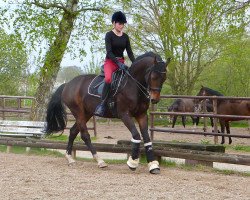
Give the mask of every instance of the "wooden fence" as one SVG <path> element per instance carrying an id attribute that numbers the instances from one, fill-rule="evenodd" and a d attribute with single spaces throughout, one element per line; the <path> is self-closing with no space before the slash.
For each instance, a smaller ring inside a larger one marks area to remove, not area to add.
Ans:
<path id="1" fill-rule="evenodd" d="M 181 134 L 189 134 L 206 135 L 210 135 L 214 136 L 214 143 L 217 144 L 218 142 L 218 136 L 232 137 L 245 138 L 250 138 L 250 135 L 244 135 L 232 134 L 228 135 L 226 134 L 218 133 L 218 129 L 217 120 L 219 118 L 227 117 L 241 119 L 246 119 L 250 120 L 250 116 L 221 115 L 217 115 L 217 99 L 227 99 L 246 100 L 250 100 L 250 98 L 246 97 L 242 97 L 208 96 L 197 96 L 175 95 L 161 95 L 162 102 L 164 99 L 175 98 L 201 99 L 212 99 L 214 108 L 214 113 L 208 113 L 204 112 L 200 113 L 191 113 L 169 112 L 160 112 L 156 111 L 156 106 L 152 105 L 150 112 L 150 127 L 151 137 L 153 140 L 155 132 L 165 132 Z M 210 116 L 214 118 L 214 132 L 210 132 L 194 131 L 196 132 L 185 130 L 180 130 L 168 128 L 159 128 L 155 127 L 155 123 L 154 120 L 156 115 L 176 115 L 195 116 L 204 117 L 204 128 L 206 131 L 206 117 L 210 117 Z M 24 118 L 28 119 L 27 116 L 29 116 L 32 104 L 34 97 L 14 96 L 8 96 L 0 95 L 0 118 L 5 119 L 9 118 L 13 118 L 17 119 Z M 93 117 L 93 127 L 87 128 L 94 131 L 94 135 L 97 136 L 96 125 L 96 119 L 97 118 Z M 69 111 L 68 112 L 69 119 L 73 117 Z"/>
<path id="2" fill-rule="evenodd" d="M 4 119 L 24 120 L 28 120 L 30 115 L 31 109 L 34 99 L 34 97 L 24 96 L 12 96 L 0 95 L 0 119 L 6 120 Z M 94 131 L 94 135 L 97 136 L 96 125 L 96 119 L 94 116 L 92 119 L 93 123 L 93 127 L 88 127 L 88 130 L 92 130 Z M 69 110 L 67 110 L 67 116 L 69 120 L 70 121 L 74 120 L 74 118 L 72 114 L 71 114 Z M 68 130 L 71 127 L 67 127 Z"/>
<path id="3" fill-rule="evenodd" d="M 206 135 L 210 135 L 214 136 L 214 143 L 217 144 L 218 142 L 218 136 L 232 137 L 245 138 L 250 138 L 250 135 L 226 134 L 218 133 L 218 118 L 223 118 L 227 117 L 231 118 L 238 119 L 250 120 L 250 116 L 228 115 L 223 115 L 217 114 L 217 100 L 219 99 L 232 100 L 245 100 L 250 101 L 250 97 L 236 97 L 214 96 L 197 96 L 177 95 L 162 95 L 161 98 L 162 100 L 171 98 L 190 99 L 211 99 L 213 102 L 213 113 L 208 113 L 205 111 L 199 112 L 201 113 L 175 112 L 156 112 L 157 108 L 156 106 L 152 104 L 150 114 L 150 127 L 151 137 L 153 140 L 154 136 L 154 132 L 165 132 L 174 133 L 185 134 Z M 192 132 L 194 131 L 188 130 L 178 130 L 171 128 L 156 128 L 154 124 L 155 115 L 176 115 L 193 116 L 204 117 L 204 130 L 206 130 L 206 118 L 209 117 L 213 117 L 214 121 L 214 132 L 198 131 Z"/>
<path id="4" fill-rule="evenodd" d="M 170 157 L 187 159 L 191 159 L 200 161 L 213 162 L 219 162 L 237 164 L 246 165 L 250 165 L 250 156 L 246 155 L 234 155 L 222 153 L 214 152 L 200 151 L 192 150 L 180 149 L 165 147 L 155 147 L 155 154 L 159 157 Z M 0 96 L 0 113 L 2 113 L 3 118 L 11 117 L 7 114 L 14 113 L 20 115 L 24 114 L 29 114 L 31 105 L 32 105 L 33 97 L 20 97 Z M 203 113 L 186 113 L 164 112 L 157 112 L 155 107 L 153 106 L 150 112 L 151 135 L 152 139 L 154 132 L 171 132 L 185 134 L 214 135 L 215 137 L 223 135 L 219 133 L 201 132 L 194 132 L 186 130 L 179 130 L 163 128 L 158 128 L 154 126 L 154 119 L 155 115 L 188 115 L 208 117 L 209 116 L 215 117 L 216 119 L 220 117 L 225 117 L 225 115 L 218 115 L 215 111 L 213 114 Z M 29 147 L 47 148 L 54 149 L 66 149 L 66 142 L 58 142 L 39 140 L 24 139 L 10 138 L 8 139 L 4 138 L 0 138 L 0 144 L 11 146 L 13 145 Z M 98 151 L 110 152 L 117 153 L 131 153 L 131 148 L 129 145 L 113 144 L 95 144 Z M 170 95 L 168 96 L 162 96 L 162 99 L 167 98 L 212 98 L 210 97 L 179 96 Z M 87 150 L 87 147 L 81 143 L 76 143 L 73 148 L 76 150 Z M 238 135 L 232 134 L 229 136 L 233 137 L 250 138 L 250 135 Z M 14 103 L 5 103 L 10 99 L 17 102 L 15 108 L 8 105 Z M 250 119 L 250 116 L 229 116 L 232 117 L 239 118 Z M 96 131 L 95 117 L 94 120 L 94 125 L 93 129 Z M 217 99 L 216 97 L 212 97 L 213 101 Z M 243 99 L 241 98 L 229 98 L 232 99 Z M 249 100 L 250 98 L 243 98 Z"/>
<path id="5" fill-rule="evenodd" d="M 208 162 L 212 163 L 215 162 L 236 164 L 245 165 L 250 165 L 250 156 L 248 155 L 230 154 L 218 152 L 205 151 L 185 149 L 181 148 L 174 148 L 168 145 L 164 146 L 157 146 L 153 141 L 155 155 L 157 156 L 159 160 L 163 157 L 167 157 L 180 158 L 188 160 L 194 160 L 204 162 Z M 67 143 L 63 142 L 47 140 L 22 139 L 12 138 L 0 138 L 0 144 L 8 146 L 14 146 L 33 147 L 40 148 L 57 149 L 61 149 L 65 150 L 67 146 Z M 116 144 L 112 144 L 94 143 L 96 150 L 100 152 L 123 153 L 130 154 L 131 150 L 130 141 L 123 142 Z M 79 150 L 82 151 L 88 151 L 88 147 L 81 142 L 75 142 L 73 147 L 73 151 Z M 141 152 L 144 152 L 144 148 L 141 146 Z M 127 143 L 129 142 L 129 146 Z"/>

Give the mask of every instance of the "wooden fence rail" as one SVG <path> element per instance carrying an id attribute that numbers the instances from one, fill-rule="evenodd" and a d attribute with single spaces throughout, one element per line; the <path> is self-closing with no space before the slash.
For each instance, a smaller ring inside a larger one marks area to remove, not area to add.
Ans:
<path id="1" fill-rule="evenodd" d="M 1 118 L 4 120 L 6 119 L 13 118 L 12 114 L 18 114 L 14 116 L 15 118 L 15 120 L 23 120 L 23 118 L 26 118 L 27 119 L 31 111 L 31 107 L 33 102 L 35 98 L 34 97 L 26 96 L 14 96 L 0 95 L 0 120 Z M 97 136 L 96 123 L 96 119 L 94 115 L 93 118 L 93 127 L 88 127 L 88 130 L 92 130 L 94 131 L 94 135 Z M 68 120 L 74 119 L 73 115 L 67 109 L 67 117 L 70 119 Z M 8 105 L 8 100 L 14 101 L 10 104 L 12 105 Z M 25 101 L 30 101 L 28 105 L 25 106 Z M 26 114 L 26 116 L 25 117 L 20 114 Z M 15 102 L 14 104 L 13 106 L 13 102 Z M 69 129 L 69 127 L 66 128 Z M 8 113 L 9 115 L 6 114 Z"/>
<path id="2" fill-rule="evenodd" d="M 231 154 L 203 151 L 192 150 L 158 146 L 156 145 L 154 149 L 156 156 L 161 157 L 169 157 L 186 159 L 210 162 L 230 163 L 233 164 L 247 165 L 250 166 L 250 156 L 246 155 Z M 67 144 L 64 142 L 53 141 L 47 140 L 22 139 L 5 138 L 0 138 L 0 145 L 14 146 L 33 147 L 39 148 L 58 149 L 66 149 Z M 94 143 L 97 151 L 102 152 L 121 153 L 125 153 L 127 154 L 131 153 L 131 149 L 130 145 L 124 144 L 106 144 Z M 73 150 L 88 151 L 87 147 L 82 143 L 76 142 L 73 147 Z M 143 152 L 145 148 L 141 148 L 141 152 Z"/>
<path id="3" fill-rule="evenodd" d="M 214 137 L 214 143 L 217 144 L 218 142 L 218 136 L 222 136 L 222 135 L 223 134 L 218 134 L 218 118 L 228 118 L 235 119 L 250 120 L 250 116 L 229 115 L 225 115 L 217 114 L 217 101 L 218 99 L 231 100 L 245 100 L 250 101 L 250 97 L 237 97 L 215 96 L 199 96 L 179 95 L 162 95 L 161 98 L 162 99 L 176 98 L 181 99 L 211 99 L 213 102 L 213 113 L 208 113 L 203 111 L 198 113 L 199 112 L 157 112 L 156 110 L 156 106 L 154 105 L 151 106 L 150 119 L 150 134 L 153 141 L 154 136 L 154 132 L 168 132 L 173 133 L 190 134 L 209 135 L 213 135 Z M 196 131 L 195 133 L 191 130 L 180 130 L 165 128 L 155 128 L 154 123 L 155 115 L 168 115 L 191 116 L 204 117 L 204 130 L 206 131 L 202 132 Z M 210 132 L 206 132 L 207 127 L 206 126 L 206 117 L 212 117 L 214 120 L 214 132 L 208 133 Z M 250 138 L 249 135 L 241 135 L 231 134 L 229 135 L 225 134 L 223 136 L 230 137 Z M 205 108 L 205 106 L 202 107 Z"/>

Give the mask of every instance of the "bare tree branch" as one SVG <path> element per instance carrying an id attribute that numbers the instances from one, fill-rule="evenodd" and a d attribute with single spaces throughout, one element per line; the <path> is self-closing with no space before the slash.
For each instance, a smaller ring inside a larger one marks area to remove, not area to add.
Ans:
<path id="1" fill-rule="evenodd" d="M 83 9 L 79 9 L 76 13 L 84 12 L 89 11 L 100 11 L 103 9 L 101 8 L 81 8 Z"/>
<path id="2" fill-rule="evenodd" d="M 56 3 L 44 4 L 40 3 L 36 0 L 33 0 L 35 1 L 30 3 L 34 5 L 35 5 L 41 8 L 46 9 L 55 8 L 62 9 L 66 12 L 70 12 L 69 11 L 62 3 L 58 4 Z"/>

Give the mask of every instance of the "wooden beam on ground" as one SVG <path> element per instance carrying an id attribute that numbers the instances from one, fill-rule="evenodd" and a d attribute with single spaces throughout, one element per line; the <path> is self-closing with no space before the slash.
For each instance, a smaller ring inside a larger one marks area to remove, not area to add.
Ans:
<path id="1" fill-rule="evenodd" d="M 183 149 L 171 147 L 165 147 L 155 146 L 154 151 L 156 156 L 165 157 L 169 157 L 186 159 L 193 160 L 212 162 L 228 163 L 235 164 L 246 165 L 250 166 L 250 156 L 246 155 L 230 154 L 213 152 L 205 151 L 200 151 L 187 149 Z M 36 147 L 37 148 L 61 149 L 66 149 L 67 143 L 47 140 L 24 139 L 10 138 L 0 138 L 0 144 L 10 146 Z M 96 147 L 97 151 L 103 152 L 122 153 L 131 153 L 131 149 L 130 145 L 112 144 L 104 144 L 94 143 L 93 145 Z M 78 142 L 74 144 L 73 150 L 79 150 L 88 151 L 87 147 L 82 143 Z M 144 152 L 144 148 L 142 147 L 140 152 Z"/>

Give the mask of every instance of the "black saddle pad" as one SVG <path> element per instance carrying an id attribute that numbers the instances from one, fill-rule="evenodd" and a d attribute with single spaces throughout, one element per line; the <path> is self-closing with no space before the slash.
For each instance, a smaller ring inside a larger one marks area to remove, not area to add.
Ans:
<path id="1" fill-rule="evenodd" d="M 100 75 L 99 75 L 95 77 L 91 82 L 88 88 L 88 92 L 89 94 L 94 96 L 99 97 L 101 96 L 104 84 L 104 76 Z"/>
<path id="2" fill-rule="evenodd" d="M 121 70 L 117 70 L 112 76 L 112 80 L 111 87 L 108 99 L 107 100 L 107 104 L 108 108 L 107 112 L 110 113 L 109 116 L 116 117 L 118 117 L 117 110 L 117 104 L 115 96 L 126 84 L 127 79 L 125 80 L 124 80 L 126 76 L 124 75 L 126 74 L 125 72 Z M 101 96 L 104 84 L 104 77 L 101 73 L 101 75 L 96 76 L 91 82 L 88 88 L 88 93 L 93 96 L 100 98 L 101 98 Z"/>
<path id="3" fill-rule="evenodd" d="M 111 90 L 109 96 L 110 97 L 114 97 L 123 86 L 125 86 L 124 80 L 126 76 L 125 77 L 125 72 L 122 70 L 117 70 L 112 76 Z M 104 77 L 101 73 L 101 75 L 96 76 L 91 82 L 88 88 L 88 92 L 89 94 L 97 97 L 101 97 L 102 92 L 104 84 Z"/>

